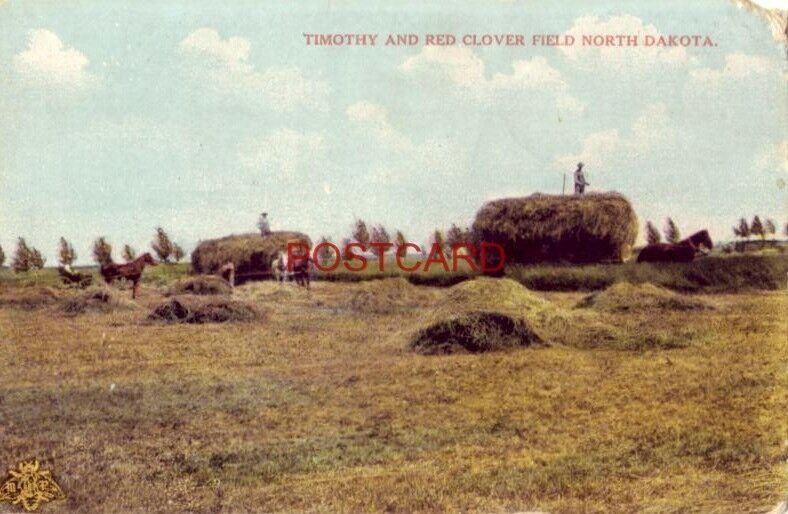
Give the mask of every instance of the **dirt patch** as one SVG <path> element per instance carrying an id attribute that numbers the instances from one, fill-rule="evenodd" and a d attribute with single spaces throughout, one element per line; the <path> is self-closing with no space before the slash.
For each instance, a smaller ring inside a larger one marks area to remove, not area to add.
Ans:
<path id="1" fill-rule="evenodd" d="M 220 277 L 202 275 L 181 280 L 169 287 L 165 293 L 166 297 L 189 294 L 196 295 L 230 295 L 233 291 L 229 283 Z"/>
<path id="2" fill-rule="evenodd" d="M 545 344 L 526 320 L 514 318 L 497 312 L 475 311 L 462 314 L 433 324 L 419 331 L 411 341 L 410 346 L 414 351 L 424 354 L 448 354 L 460 352 L 481 353 Z"/>
<path id="3" fill-rule="evenodd" d="M 247 321 L 262 319 L 262 313 L 249 304 L 240 301 L 225 299 L 203 298 L 191 296 L 170 297 L 171 298 L 154 307 L 148 316 L 148 320 L 175 323 L 192 323 L 196 324 Z"/>
<path id="4" fill-rule="evenodd" d="M 645 311 L 657 309 L 662 310 L 675 310 L 680 311 L 714 309 L 713 305 L 701 299 L 674 292 L 669 290 L 649 283 L 641 284 L 633 284 L 626 282 L 620 282 L 600 291 L 591 294 L 582 299 L 576 306 L 582 308 L 591 308 L 602 311 L 615 313 Z"/>

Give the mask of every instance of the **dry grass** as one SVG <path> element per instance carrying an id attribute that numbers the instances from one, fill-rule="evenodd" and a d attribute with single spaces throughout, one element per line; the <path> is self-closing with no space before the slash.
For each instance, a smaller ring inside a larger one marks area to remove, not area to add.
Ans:
<path id="1" fill-rule="evenodd" d="M 0 306 L 0 465 L 35 456 L 52 470 L 68 499 L 45 506 L 47 511 L 108 512 L 148 511 L 495 512 L 538 509 L 553 513 L 600 512 L 763 512 L 788 492 L 788 372 L 788 298 L 783 292 L 713 296 L 717 310 L 606 313 L 585 309 L 578 311 L 632 330 L 639 326 L 641 340 L 654 333 L 695 333 L 691 343 L 679 348 L 620 351 L 604 344 L 581 350 L 564 334 L 568 344 L 498 353 L 426 357 L 407 350 L 407 340 L 430 316 L 419 308 L 387 314 L 346 309 L 342 302 L 358 285 L 318 283 L 310 291 L 272 284 L 250 284 L 236 288 L 235 298 L 267 310 L 265 321 L 200 325 L 144 323 L 147 309 L 89 312 L 74 318 L 52 317 L 46 309 L 29 310 Z M 570 312 L 583 295 L 563 292 L 539 297 L 557 310 Z M 157 291 L 145 287 L 136 304 L 152 306 L 163 300 Z M 434 291 L 435 302 L 448 301 L 452 291 Z"/>

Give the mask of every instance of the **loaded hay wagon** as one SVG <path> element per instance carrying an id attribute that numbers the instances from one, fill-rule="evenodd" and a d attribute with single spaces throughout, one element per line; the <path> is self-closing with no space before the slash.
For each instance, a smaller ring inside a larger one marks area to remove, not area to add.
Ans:
<path id="1" fill-rule="evenodd" d="M 619 263 L 629 259 L 637 236 L 638 220 L 627 198 L 617 193 L 592 193 L 583 195 L 556 195 L 534 194 L 526 197 L 499 199 L 486 203 L 477 214 L 472 228 L 475 241 L 501 244 L 508 263 L 525 264 L 545 262 L 590 263 L 612 262 Z"/>
<path id="2" fill-rule="evenodd" d="M 253 233 L 227 236 L 222 238 L 201 241 L 192 253 L 191 259 L 193 271 L 197 273 L 210 274 L 221 274 L 222 270 L 231 262 L 237 284 L 247 281 L 265 279 L 273 277 L 273 263 L 280 252 L 287 253 L 287 246 L 289 242 L 298 242 L 311 247 L 311 241 L 309 237 L 301 232 L 289 231 L 274 231 L 264 235 Z"/>

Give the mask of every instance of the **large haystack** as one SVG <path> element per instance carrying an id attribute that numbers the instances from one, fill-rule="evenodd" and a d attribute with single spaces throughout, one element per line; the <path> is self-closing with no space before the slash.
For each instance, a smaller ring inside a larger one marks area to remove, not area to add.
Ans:
<path id="1" fill-rule="evenodd" d="M 271 276 L 272 264 L 278 252 L 286 252 L 288 241 L 299 241 L 311 247 L 311 241 L 308 236 L 302 233 L 293 231 L 274 231 L 267 235 L 253 234 L 233 235 L 218 239 L 202 241 L 192 253 L 192 266 L 194 271 L 198 273 L 217 273 L 220 267 L 230 262 L 234 263 L 237 282 L 249 280 L 269 278 Z"/>
<path id="2" fill-rule="evenodd" d="M 495 200 L 484 205 L 477 214 L 473 227 L 474 238 L 479 242 L 499 243 L 505 250 L 507 262 L 514 263 L 558 262 L 582 263 L 603 262 L 622 262 L 630 258 L 637 234 L 638 220 L 627 198 L 615 193 L 593 193 L 582 195 L 550 195 L 536 194 L 522 198 L 511 198 Z"/>

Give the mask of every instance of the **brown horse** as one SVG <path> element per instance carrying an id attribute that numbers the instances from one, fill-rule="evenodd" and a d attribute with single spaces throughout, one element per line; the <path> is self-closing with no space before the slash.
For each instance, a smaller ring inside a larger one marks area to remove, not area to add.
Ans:
<path id="1" fill-rule="evenodd" d="M 101 266 L 100 272 L 107 284 L 109 284 L 114 280 L 119 278 L 131 280 L 133 284 L 132 295 L 132 299 L 136 298 L 139 282 L 144 269 L 147 264 L 155 267 L 156 263 L 150 253 L 146 252 L 132 261 L 124 264 L 109 263 Z"/>
<path id="2" fill-rule="evenodd" d="M 664 243 L 660 243 L 649 245 L 642 249 L 637 258 L 637 262 L 692 262 L 698 252 L 708 251 L 712 249 L 713 243 L 707 230 L 702 230 L 683 240 L 675 244 Z"/>
<path id="3" fill-rule="evenodd" d="M 292 275 L 298 286 L 305 286 L 308 291 L 310 288 L 310 274 L 312 263 L 312 258 L 308 256 L 294 256 L 291 262 L 288 262 L 288 270 Z"/>

